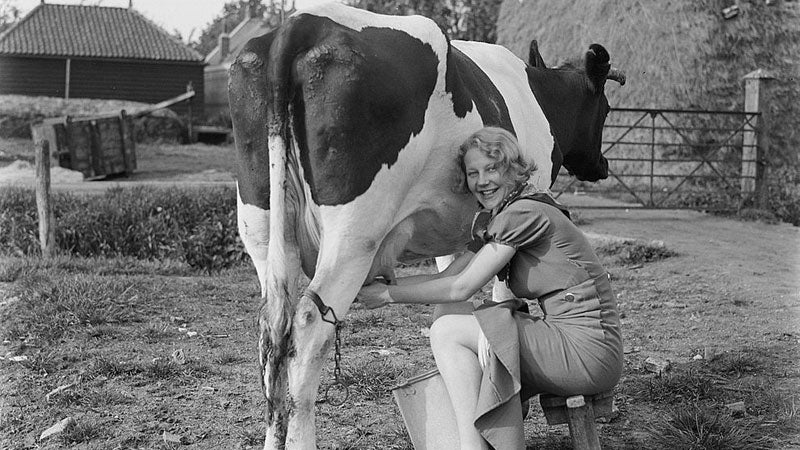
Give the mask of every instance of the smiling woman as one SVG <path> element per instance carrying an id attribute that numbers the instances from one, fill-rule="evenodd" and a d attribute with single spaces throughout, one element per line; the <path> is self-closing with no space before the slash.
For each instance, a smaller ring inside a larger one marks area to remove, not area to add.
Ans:
<path id="1" fill-rule="evenodd" d="M 487 127 L 472 135 L 460 148 L 456 158 L 462 170 L 458 172 L 456 189 L 462 193 L 470 192 L 474 194 L 482 206 L 487 209 L 494 209 L 518 186 L 527 181 L 536 166 L 528 163 L 522 158 L 515 137 L 509 132 L 501 128 L 493 127 Z"/>
<path id="2" fill-rule="evenodd" d="M 370 309 L 394 303 L 438 304 L 464 302 L 495 276 L 505 282 L 515 298 L 501 303 L 488 302 L 469 314 L 446 314 L 436 319 L 430 329 L 431 349 L 453 405 L 461 449 L 520 448 L 525 447 L 520 402 L 540 393 L 563 395 L 590 395 L 608 391 L 618 382 L 622 367 L 622 348 L 619 317 L 609 277 L 583 233 L 569 220 L 568 212 L 546 193 L 527 183 L 532 170 L 522 157 L 515 137 L 507 131 L 487 126 L 473 134 L 459 147 L 458 160 L 462 175 L 456 188 L 470 191 L 483 207 L 473 223 L 473 242 L 463 254 L 440 274 L 398 278 L 393 285 L 377 283 L 362 288 L 357 298 Z M 520 298 L 538 301 L 545 318 L 528 315 L 528 304 Z"/>

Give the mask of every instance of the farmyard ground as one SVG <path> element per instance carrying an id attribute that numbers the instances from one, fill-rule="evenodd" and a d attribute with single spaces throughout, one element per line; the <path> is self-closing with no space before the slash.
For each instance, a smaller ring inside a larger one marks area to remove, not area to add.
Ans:
<path id="1" fill-rule="evenodd" d="M 60 260 L 50 263 L 7 258 L 0 263 L 0 331 L 3 337 L 0 365 L 0 448 L 69 448 L 92 449 L 138 448 L 259 449 L 264 433 L 263 402 L 257 378 L 255 317 L 259 302 L 254 270 L 246 266 L 209 277 L 166 262 Z M 626 372 L 615 394 L 619 415 L 599 428 L 604 449 L 682 448 L 669 433 L 683 411 L 704 425 L 703 418 L 718 419 L 720 433 L 735 437 L 746 448 L 800 449 L 800 357 L 800 228 L 741 221 L 688 211 L 578 210 L 578 222 L 602 249 L 607 236 L 661 241 L 677 255 L 651 262 L 622 261 L 626 248 L 605 255 L 624 316 Z M 344 407 L 330 406 L 321 394 L 317 407 L 318 444 L 322 448 L 384 449 L 411 447 L 389 388 L 434 366 L 426 338 L 432 308 L 404 306 L 368 312 L 356 306 L 347 316 L 343 337 L 343 371 L 352 393 Z M 147 181 L 178 181 L 183 176 L 203 180 L 203 171 L 213 167 L 195 163 L 188 172 L 180 167 L 204 153 L 220 161 L 230 156 L 230 147 L 202 148 L 196 154 L 184 148 L 170 156 L 174 169 L 162 164 L 163 176 L 138 175 Z M 565 428 L 547 427 L 535 405 L 526 424 L 529 448 L 571 448 Z M 73 417 L 77 423 L 61 436 L 39 441 L 41 432 L 65 417 Z M 672 362 L 672 369 L 660 377 L 641 368 L 648 356 Z M 724 406 L 742 401 L 746 411 L 740 414 Z M 323 375 L 323 383 L 331 381 L 332 358 Z M 46 396 L 57 387 L 70 385 L 63 391 Z M 737 448 L 723 445 L 695 448 Z M 94 181 L 92 190 L 105 188 Z"/>

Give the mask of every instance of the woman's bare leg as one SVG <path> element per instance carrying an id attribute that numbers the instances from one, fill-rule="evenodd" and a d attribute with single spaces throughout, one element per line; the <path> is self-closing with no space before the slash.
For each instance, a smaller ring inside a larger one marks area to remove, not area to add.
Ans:
<path id="1" fill-rule="evenodd" d="M 474 426 L 474 420 L 482 374 L 482 370 L 477 357 L 478 341 L 480 329 L 476 319 L 471 315 L 446 315 L 437 319 L 430 328 L 431 347 L 439 370 L 449 394 L 455 413 L 459 434 L 461 449 L 488 449 L 488 445 Z"/>

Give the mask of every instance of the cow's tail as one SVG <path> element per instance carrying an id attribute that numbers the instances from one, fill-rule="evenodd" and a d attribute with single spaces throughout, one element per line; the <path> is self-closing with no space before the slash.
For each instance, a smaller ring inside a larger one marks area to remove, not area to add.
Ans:
<path id="1" fill-rule="evenodd" d="M 288 357 L 293 353 L 291 336 L 294 305 L 298 296 L 298 279 L 301 274 L 300 256 L 297 243 L 297 211 L 302 205 L 298 198 L 301 194 L 297 187 L 292 167 L 297 167 L 297 162 L 292 151 L 291 119 L 289 109 L 291 90 L 291 65 L 296 52 L 292 47 L 292 28 L 296 18 L 290 18 L 278 31 L 271 46 L 267 69 L 268 105 L 267 103 L 270 188 L 270 239 L 268 249 L 269 268 L 267 278 L 267 295 L 259 317 L 260 338 L 259 349 L 264 389 L 268 407 L 267 418 L 272 440 L 280 447 L 285 440 L 291 406 L 286 403 Z"/>

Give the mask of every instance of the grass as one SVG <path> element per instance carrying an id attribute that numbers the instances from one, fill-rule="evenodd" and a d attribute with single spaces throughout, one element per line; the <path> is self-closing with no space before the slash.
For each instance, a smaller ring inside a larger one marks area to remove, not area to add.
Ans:
<path id="1" fill-rule="evenodd" d="M 415 375 L 408 366 L 399 361 L 376 357 L 372 359 L 367 358 L 358 360 L 348 365 L 343 374 L 343 380 L 357 396 L 365 401 L 374 401 L 391 395 L 391 389 L 403 380 Z"/>
<path id="2" fill-rule="evenodd" d="M 66 428 L 63 434 L 59 435 L 61 444 L 66 445 L 70 445 L 83 443 L 87 443 L 93 440 L 101 438 L 107 435 L 108 431 L 108 425 L 92 420 L 87 421 L 82 420 L 75 422 Z"/>
<path id="3" fill-rule="evenodd" d="M 47 262 L 31 258 L 7 258 L 0 263 L 1 288 L 17 299 L 0 307 L 1 354 L 25 355 L 29 360 L 18 363 L 0 359 L 0 409 L 0 448 L 23 449 L 39 445 L 45 448 L 164 448 L 163 431 L 180 435 L 193 449 L 261 448 L 264 434 L 264 401 L 257 381 L 255 312 L 259 309 L 252 268 L 236 267 L 210 275 L 164 263 L 123 258 L 60 258 Z M 675 448 L 765 448 L 789 443 L 800 429 L 795 375 L 780 368 L 777 355 L 788 349 L 770 347 L 754 341 L 747 346 L 722 347 L 713 359 L 688 362 L 674 361 L 673 369 L 660 377 L 636 369 L 638 353 L 626 355 L 626 374 L 616 393 L 620 416 L 599 429 L 606 449 Z M 350 400 L 340 408 L 323 401 L 324 388 L 333 381 L 333 356 L 326 356 L 316 410 L 319 448 L 412 449 L 391 392 L 393 385 L 435 367 L 424 331 L 430 324 L 431 307 L 408 305 L 369 311 L 356 306 L 347 314 L 342 335 L 342 378 L 349 384 Z M 659 283 L 670 273 L 659 270 L 658 252 L 623 245 L 607 248 L 606 261 L 630 299 L 682 294 Z M 625 320 L 640 326 L 627 328 L 626 339 L 652 351 L 662 344 L 650 340 L 655 324 L 683 323 L 685 310 L 641 308 L 629 308 Z M 550 450 L 572 448 L 566 430 L 544 425 L 541 414 L 533 414 L 526 422 L 529 447 Z M 56 440 L 38 444 L 38 435 L 56 419 L 74 416 L 76 425 Z M 713 304 L 730 301 L 728 294 L 710 288 L 702 293 Z M 625 255 L 639 255 L 636 264 L 652 264 L 653 270 L 628 270 Z M 743 400 L 746 413 L 734 417 L 724 405 Z M 429 264 L 401 268 L 402 276 L 432 270 Z M 761 305 L 747 302 L 737 307 L 737 314 L 748 315 Z M 75 385 L 45 401 L 45 394 L 70 382 Z M 171 356 L 181 349 L 186 360 L 182 365 Z M 199 332 L 193 338 L 178 328 Z"/>
<path id="4" fill-rule="evenodd" d="M 139 289 L 134 283 L 89 275 L 58 275 L 49 279 L 33 272 L 19 279 L 16 294 L 18 298 L 6 311 L 0 312 L 0 316 L 8 323 L 2 331 L 2 338 L 11 340 L 23 338 L 30 343 L 36 345 L 49 345 L 75 329 L 88 326 L 95 327 L 111 324 L 123 324 L 141 320 L 139 305 Z M 110 331 L 106 326 L 106 334 Z"/>
<path id="5" fill-rule="evenodd" d="M 691 408 L 680 408 L 672 412 L 666 420 L 661 421 L 649 428 L 649 432 L 652 437 L 655 448 L 667 450 L 675 449 L 696 450 L 759 450 L 772 448 L 771 442 L 758 432 L 752 425 L 732 420 L 723 413 L 714 414 L 706 410 Z"/>
<path id="6" fill-rule="evenodd" d="M 718 388 L 713 379 L 704 374 L 694 371 L 681 372 L 675 373 L 668 373 L 659 377 L 641 378 L 634 384 L 633 393 L 638 399 L 660 404 L 674 404 L 688 402 L 696 402 L 713 398 L 717 394 Z"/>

